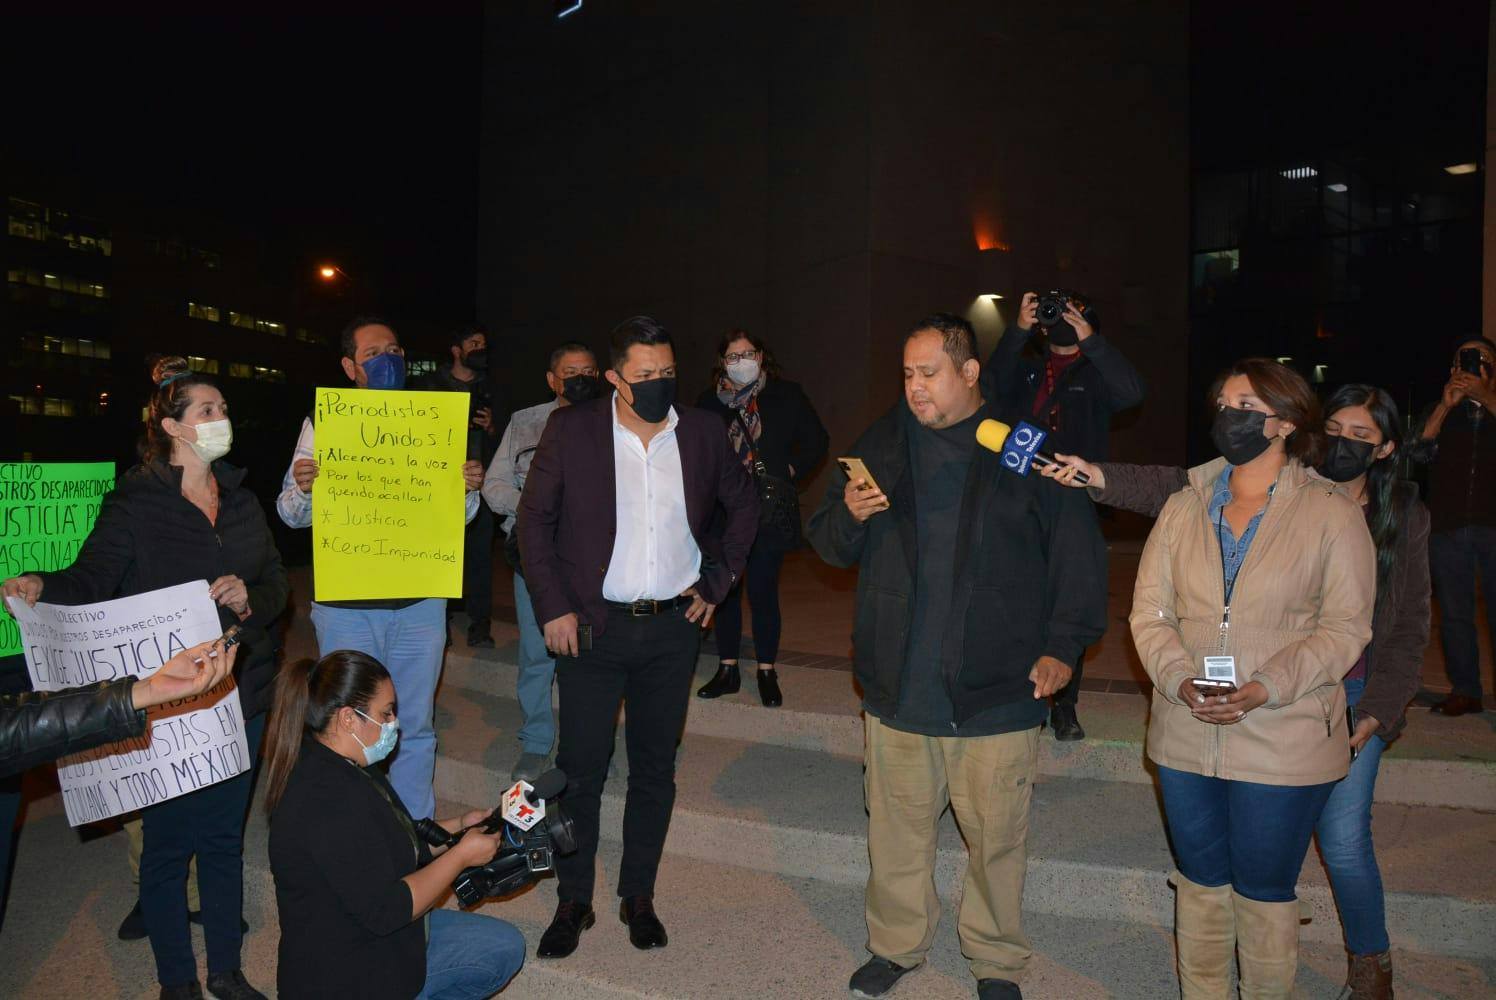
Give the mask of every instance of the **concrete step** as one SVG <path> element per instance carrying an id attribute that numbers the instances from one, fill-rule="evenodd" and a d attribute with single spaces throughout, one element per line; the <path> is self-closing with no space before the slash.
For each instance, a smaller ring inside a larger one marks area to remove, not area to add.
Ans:
<path id="1" fill-rule="evenodd" d="M 767 711 L 760 705 L 748 662 L 742 692 L 714 700 L 693 699 L 687 721 L 688 732 L 817 751 L 861 759 L 863 746 L 860 700 L 850 672 L 781 665 L 778 669 L 785 695 L 785 707 Z M 1447 719 L 1416 707 L 1410 710 L 1408 731 L 1384 754 L 1376 789 L 1376 802 L 1496 811 L 1496 729 L 1482 716 Z M 1041 744 L 1040 772 L 1044 774 L 1151 785 L 1154 780 L 1143 750 L 1148 702 L 1138 695 L 1086 693 L 1082 698 L 1080 715 L 1089 737 L 1081 742 L 1062 744 L 1046 737 Z M 512 698 L 515 692 L 517 651 L 512 641 L 493 650 L 449 650 L 444 675 L 444 685 Z M 698 663 L 698 684 L 716 670 L 716 658 L 703 654 Z"/>
<path id="2" fill-rule="evenodd" d="M 861 761 L 843 755 L 689 732 L 679 751 L 677 803 L 667 846 L 670 855 L 738 865 L 760 871 L 857 888 L 865 884 L 868 869 Z M 1028 908 L 1048 915 L 1171 926 L 1173 897 L 1164 877 L 1173 866 L 1154 789 L 1134 783 L 1048 775 L 1036 787 L 1029 842 Z M 1472 852 L 1487 853 L 1496 836 L 1496 815 L 1464 810 L 1379 804 L 1373 828 L 1388 894 L 1389 932 L 1399 945 L 1428 953 L 1496 959 L 1496 871 L 1488 864 L 1471 864 Z M 454 801 L 479 804 L 493 801 L 519 751 L 513 739 L 521 720 L 516 702 L 468 688 L 446 687 L 438 698 L 439 753 L 437 795 Z M 1301 876 L 1300 894 L 1314 907 L 1315 919 L 1305 930 L 1306 940 L 1339 944 L 1341 931 L 1323 868 L 1312 851 Z M 944 897 L 955 898 L 966 864 L 966 853 L 950 816 L 943 820 L 935 881 Z M 620 836 L 627 762 L 621 738 L 615 760 L 623 774 L 604 790 L 602 836 Z"/>
<path id="3" fill-rule="evenodd" d="M 661 870 L 659 908 L 673 939 L 666 949 L 642 954 L 631 947 L 611 905 L 620 847 L 605 842 L 599 854 L 599 923 L 585 934 L 578 952 L 564 961 L 540 961 L 532 953 L 555 907 L 552 881 L 483 910 L 519 926 L 531 949 L 527 964 L 501 997 L 523 1000 L 842 1000 L 848 975 L 866 958 L 861 889 L 672 856 Z M 22 1000 L 82 997 L 152 1000 L 158 994 L 148 942 L 118 942 L 113 931 L 133 900 L 121 834 L 98 836 L 82 842 L 68 829 L 56 794 L 32 802 L 23 829 L 10 909 L 0 939 L 0 996 Z M 1029 912 L 1024 923 L 1037 951 L 1024 994 L 1034 1000 L 1155 1000 L 1176 995 L 1169 925 L 1093 920 Z M 273 997 L 279 931 L 265 850 L 268 827 L 258 807 L 250 816 L 246 838 L 245 915 L 252 926 L 243 951 L 243 968 L 252 983 Z M 1398 994 L 1404 1000 L 1463 1000 L 1496 996 L 1496 963 L 1436 957 L 1394 948 Z M 911 976 L 899 994 L 932 1000 L 970 998 L 974 990 L 956 939 L 954 910 L 946 906 L 926 967 Z M 1296 1000 L 1324 1000 L 1335 995 L 1345 971 L 1339 948 L 1309 943 L 1302 950 Z M 203 955 L 202 931 L 194 930 L 195 953 Z"/>

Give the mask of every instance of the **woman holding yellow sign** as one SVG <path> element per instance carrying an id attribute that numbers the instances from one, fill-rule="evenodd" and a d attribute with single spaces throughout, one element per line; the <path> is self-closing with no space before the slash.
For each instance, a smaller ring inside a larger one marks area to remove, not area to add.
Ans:
<path id="1" fill-rule="evenodd" d="M 227 403 L 211 379 L 190 370 L 181 357 L 166 357 L 154 365 L 141 462 L 121 476 L 115 489 L 104 498 L 97 522 L 72 567 L 60 571 L 23 575 L 4 582 L 4 595 L 71 605 L 135 595 L 198 580 L 207 581 L 223 627 L 240 626 L 241 646 L 236 669 L 250 759 L 257 757 L 278 659 L 277 639 L 270 629 L 286 605 L 289 587 L 260 503 L 242 484 L 245 473 L 221 461 L 233 441 Z M 190 935 L 186 888 L 189 861 L 196 856 L 208 961 L 208 992 L 221 1000 L 250 1000 L 263 996 L 246 982 L 239 965 L 242 940 L 242 833 L 254 771 L 253 767 L 236 776 L 142 810 L 144 842 L 140 862 L 140 909 L 152 945 L 163 999 L 201 997 Z"/>

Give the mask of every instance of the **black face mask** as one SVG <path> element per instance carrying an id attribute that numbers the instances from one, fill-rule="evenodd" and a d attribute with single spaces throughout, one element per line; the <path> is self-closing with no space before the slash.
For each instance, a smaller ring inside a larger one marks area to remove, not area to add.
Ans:
<path id="1" fill-rule="evenodd" d="M 561 396 L 573 404 L 585 402 L 597 398 L 602 392 L 602 381 L 598 376 L 583 374 L 579 374 L 567 378 L 562 381 L 562 389 Z"/>
<path id="2" fill-rule="evenodd" d="M 1262 433 L 1268 415 L 1258 411 L 1239 409 L 1227 406 L 1219 409 L 1214 419 L 1211 434 L 1212 440 L 1219 452 L 1233 467 L 1246 464 L 1265 452 L 1273 441 Z"/>
<path id="3" fill-rule="evenodd" d="M 676 394 L 676 380 L 672 378 L 660 378 L 646 381 L 628 383 L 633 397 L 632 408 L 637 416 L 647 423 L 657 423 L 666 419 Z"/>
<path id="4" fill-rule="evenodd" d="M 463 365 L 477 373 L 486 373 L 488 366 L 488 357 L 486 349 L 479 349 L 468 352 L 463 358 Z"/>
<path id="5" fill-rule="evenodd" d="M 1375 461 L 1376 444 L 1338 436 L 1330 436 L 1325 459 L 1316 469 L 1325 478 L 1338 483 L 1346 483 L 1365 473 Z"/>

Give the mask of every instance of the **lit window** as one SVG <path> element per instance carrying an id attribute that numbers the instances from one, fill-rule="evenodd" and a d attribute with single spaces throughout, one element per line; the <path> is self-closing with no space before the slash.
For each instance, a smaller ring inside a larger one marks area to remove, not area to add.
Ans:
<path id="1" fill-rule="evenodd" d="M 434 361 L 408 360 L 406 364 L 408 374 L 414 376 L 418 375 L 433 374 L 436 370 L 438 364 Z"/>
<path id="2" fill-rule="evenodd" d="M 255 328 L 259 331 L 282 337 L 286 335 L 286 328 L 285 324 L 275 322 L 260 318 L 255 319 Z"/>
<path id="3" fill-rule="evenodd" d="M 254 316 L 231 310 L 229 312 L 229 322 L 232 326 L 254 330 L 256 327 L 256 320 Z"/>
<path id="4" fill-rule="evenodd" d="M 219 374 L 219 364 L 217 360 L 198 356 L 188 356 L 187 359 L 190 369 L 195 372 L 206 374 Z"/>
<path id="5" fill-rule="evenodd" d="M 274 382 L 286 382 L 286 377 L 285 373 L 282 369 L 256 366 L 254 370 L 254 377 L 258 380 Z"/>
<path id="6" fill-rule="evenodd" d="M 246 363 L 240 363 L 230 362 L 228 365 L 228 374 L 230 377 L 247 379 L 254 377 L 254 366 Z"/>
<path id="7" fill-rule="evenodd" d="M 217 307 L 188 300 L 187 311 L 189 317 L 215 323 L 220 322 L 222 311 Z"/>
<path id="8" fill-rule="evenodd" d="M 75 405 L 73 400 L 49 397 L 10 395 L 10 400 L 18 404 L 21 414 L 35 416 L 70 417 L 75 415 Z"/>

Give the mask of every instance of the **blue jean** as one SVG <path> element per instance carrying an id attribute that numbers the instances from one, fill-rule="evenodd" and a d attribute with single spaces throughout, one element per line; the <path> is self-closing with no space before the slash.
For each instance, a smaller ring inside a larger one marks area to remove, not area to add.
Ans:
<path id="1" fill-rule="evenodd" d="M 240 968 L 243 897 L 243 834 L 266 718 L 263 714 L 246 721 L 245 732 L 250 759 L 257 763 L 235 777 L 141 810 L 143 847 L 140 864 L 140 903 L 157 968 L 158 981 L 165 987 L 197 981 L 197 966 L 189 930 L 186 888 L 189 863 L 195 854 L 209 975 Z"/>
<path id="2" fill-rule="evenodd" d="M 552 707 L 552 686 L 556 664 L 547 651 L 541 626 L 537 621 L 532 602 L 522 575 L 514 573 L 514 590 L 519 634 L 519 657 L 517 687 L 517 697 L 522 710 L 523 723 L 517 736 L 525 753 L 549 754 L 555 745 L 556 728 Z"/>
<path id="3" fill-rule="evenodd" d="M 429 913 L 429 936 L 427 944 L 425 985 L 414 1000 L 481 1000 L 498 992 L 521 968 L 525 959 L 525 939 L 513 925 L 492 916 L 437 908 Z"/>
<path id="4" fill-rule="evenodd" d="M 1454 694 L 1480 699 L 1483 695 L 1475 615 L 1476 577 L 1478 568 L 1486 599 L 1488 619 L 1496 624 L 1496 527 L 1467 526 L 1456 530 L 1431 534 L 1429 546 L 1430 570 L 1434 595 L 1439 603 L 1441 644 Z"/>
<path id="5" fill-rule="evenodd" d="M 436 807 L 433 787 L 436 747 L 434 724 L 434 697 L 441 671 L 446 638 L 445 599 L 431 598 L 397 610 L 329 607 L 313 602 L 310 616 L 317 635 L 320 656 L 341 649 L 360 651 L 378 659 L 390 673 L 397 694 L 397 712 L 400 722 L 400 741 L 388 767 L 389 780 L 413 818 L 432 818 Z"/>
<path id="6" fill-rule="evenodd" d="M 1282 786 L 1216 778 L 1159 766 L 1159 775 L 1169 832 L 1180 872 L 1191 881 L 1208 887 L 1231 885 L 1240 896 L 1263 902 L 1284 902 L 1296 899 L 1295 887 L 1316 821 L 1335 784 Z"/>
<path id="7" fill-rule="evenodd" d="M 1373 734 L 1352 763 L 1348 776 L 1336 784 L 1320 816 L 1315 830 L 1342 922 L 1347 948 L 1354 954 L 1378 954 L 1390 948 L 1385 921 L 1383 885 L 1375 855 L 1371 829 L 1373 790 L 1385 741 Z M 1365 687 L 1364 678 L 1344 682 L 1348 704 L 1358 704 Z"/>

